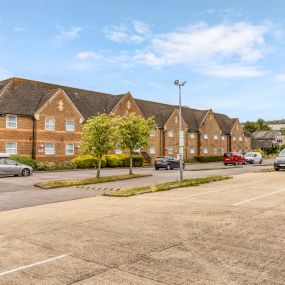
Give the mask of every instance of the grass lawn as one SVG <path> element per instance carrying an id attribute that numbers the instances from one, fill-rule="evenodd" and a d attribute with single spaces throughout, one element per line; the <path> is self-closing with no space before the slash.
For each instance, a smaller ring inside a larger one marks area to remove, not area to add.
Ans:
<path id="1" fill-rule="evenodd" d="M 101 177 L 99 178 L 95 177 L 80 179 L 60 180 L 51 181 L 47 181 L 36 183 L 34 186 L 44 189 L 58 188 L 63 187 L 67 187 L 84 185 L 101 183 L 106 182 L 110 182 L 129 179 L 145 177 L 153 176 L 150 174 L 136 174 L 130 175 L 126 174 L 128 175 L 121 175 L 107 176 Z"/>
<path id="2" fill-rule="evenodd" d="M 103 194 L 106 196 L 119 197 L 127 197 L 129 196 L 153 192 L 170 190 L 172 189 L 186 187 L 197 186 L 201 184 L 209 183 L 223 180 L 230 179 L 233 177 L 231 176 L 211 176 L 203 178 L 186 179 L 181 182 L 178 181 L 165 183 L 162 184 L 152 185 L 141 187 L 131 188 L 127 189 L 123 189 L 109 193 L 108 193 Z"/>

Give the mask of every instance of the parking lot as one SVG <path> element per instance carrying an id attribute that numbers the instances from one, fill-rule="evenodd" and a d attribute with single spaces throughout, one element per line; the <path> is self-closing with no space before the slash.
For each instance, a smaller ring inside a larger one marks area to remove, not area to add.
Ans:
<path id="1" fill-rule="evenodd" d="M 284 172 L 271 172 L 267 173 L 248 173 L 237 175 L 232 179 L 201 186 L 155 193 L 125 198 L 113 198 L 101 196 L 0 212 L 0 285 L 29 284 L 61 285 L 68 284 L 84 285 L 127 284 L 155 285 L 164 284 L 284 284 L 285 276 L 285 201 Z"/>

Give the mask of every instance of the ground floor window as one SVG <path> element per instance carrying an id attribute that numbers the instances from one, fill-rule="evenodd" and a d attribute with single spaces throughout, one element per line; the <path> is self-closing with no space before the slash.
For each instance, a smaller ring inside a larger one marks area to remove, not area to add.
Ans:
<path id="1" fill-rule="evenodd" d="M 218 153 L 218 149 L 216 148 L 214 148 L 214 155 L 217 155 Z"/>
<path id="2" fill-rule="evenodd" d="M 195 148 L 194 147 L 190 147 L 190 154 L 195 154 Z"/>
<path id="3" fill-rule="evenodd" d="M 74 144 L 70 143 L 71 144 L 66 144 L 66 148 L 65 151 L 66 155 L 74 155 Z"/>
<path id="4" fill-rule="evenodd" d="M 15 142 L 7 142 L 5 146 L 6 148 L 6 153 L 12 155 L 18 154 L 17 153 L 17 143 Z"/>
<path id="5" fill-rule="evenodd" d="M 48 155 L 54 155 L 55 153 L 54 143 L 46 143 L 45 146 L 45 154 Z"/>
<path id="6" fill-rule="evenodd" d="M 122 154 L 122 151 L 120 147 L 118 146 L 116 146 L 115 149 L 115 154 Z"/>
<path id="7" fill-rule="evenodd" d="M 171 155 L 173 154 L 173 147 L 172 146 L 168 147 L 167 151 L 168 149 L 168 154 Z"/>
<path id="8" fill-rule="evenodd" d="M 208 148 L 206 147 L 203 149 L 204 153 L 204 154 L 208 154 Z"/>
<path id="9" fill-rule="evenodd" d="M 150 146 L 150 154 L 155 154 L 156 150 L 155 146 Z"/>

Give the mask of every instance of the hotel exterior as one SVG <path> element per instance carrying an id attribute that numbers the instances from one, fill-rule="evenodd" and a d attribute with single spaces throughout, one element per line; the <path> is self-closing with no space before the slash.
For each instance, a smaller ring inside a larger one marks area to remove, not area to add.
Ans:
<path id="1" fill-rule="evenodd" d="M 150 133 L 150 149 L 141 151 L 143 155 L 153 160 L 158 156 L 170 155 L 175 157 L 179 151 L 179 112 L 177 106 L 142 100 L 134 98 L 130 93 L 115 95 L 74 88 L 19 78 L 11 78 L 0 82 L 0 152 L 29 156 L 41 161 L 66 161 L 80 155 L 80 143 L 83 123 L 89 118 L 105 113 L 110 114 L 123 115 L 127 112 L 133 112 L 146 118 L 153 117 L 158 127 Z M 200 110 L 182 107 L 182 126 L 184 133 L 184 159 L 190 159 L 197 156 L 223 155 L 224 152 L 231 151 L 245 152 L 251 149 L 251 137 L 244 130 L 237 118 L 233 119 L 223 114 L 216 113 L 212 110 Z"/>

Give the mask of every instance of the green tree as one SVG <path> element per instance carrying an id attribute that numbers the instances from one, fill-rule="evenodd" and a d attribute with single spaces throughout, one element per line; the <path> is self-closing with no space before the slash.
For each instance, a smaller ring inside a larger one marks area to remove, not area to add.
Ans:
<path id="1" fill-rule="evenodd" d="M 245 130 L 246 130 L 251 133 L 253 133 L 257 130 L 257 126 L 255 122 L 247 121 L 244 125 Z"/>
<path id="2" fill-rule="evenodd" d="M 264 131 L 271 130 L 271 129 L 266 123 L 264 120 L 264 119 L 259 118 L 256 122 L 252 121 L 247 121 L 244 125 L 244 127 L 248 132 L 253 133 L 256 131 Z"/>
<path id="3" fill-rule="evenodd" d="M 110 150 L 114 148 L 118 139 L 117 124 L 117 118 L 113 116 L 109 116 L 105 114 L 104 114 L 88 119 L 86 123 L 83 128 L 82 137 L 81 147 L 80 147 L 82 154 L 89 154 L 93 156 L 98 157 L 97 177 L 100 177 L 101 168 L 102 160 L 103 155 L 106 155 Z"/>
<path id="4" fill-rule="evenodd" d="M 149 147 L 150 137 L 150 131 L 156 128 L 156 125 L 153 118 L 144 119 L 144 118 L 133 113 L 126 113 L 126 115 L 120 118 L 118 126 L 119 140 L 119 144 L 122 150 L 128 150 L 130 154 L 130 163 L 129 174 L 132 175 L 134 170 L 132 168 L 133 164 L 133 153 L 136 149 L 141 148 L 145 148 Z"/>

